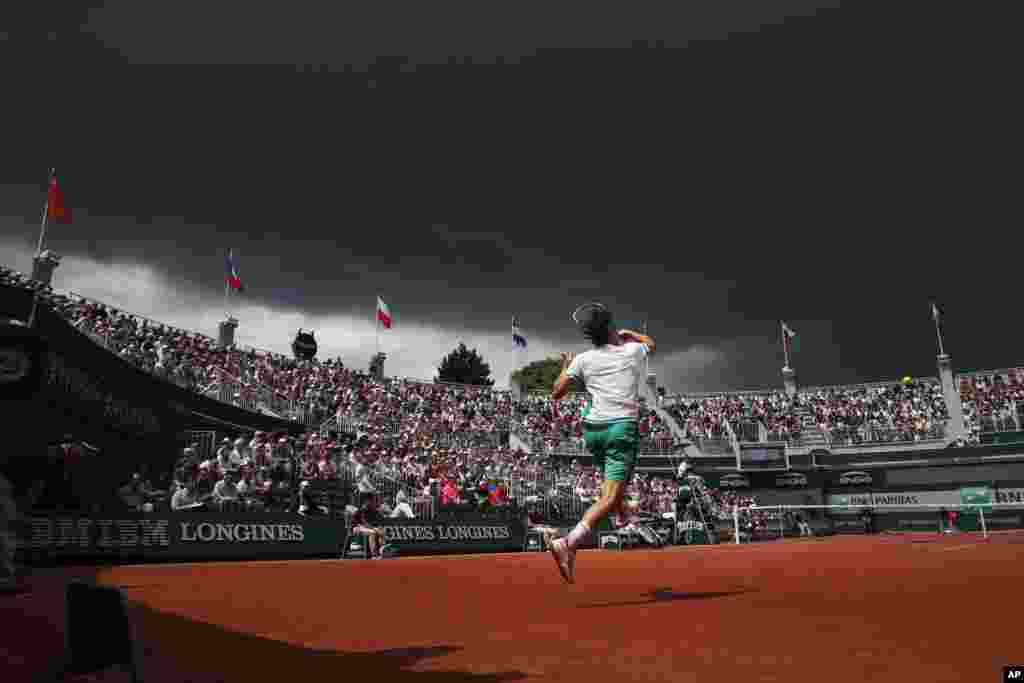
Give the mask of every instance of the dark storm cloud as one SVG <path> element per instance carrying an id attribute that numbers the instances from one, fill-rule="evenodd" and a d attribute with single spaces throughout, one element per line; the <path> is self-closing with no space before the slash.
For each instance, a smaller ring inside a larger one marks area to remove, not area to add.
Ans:
<path id="1" fill-rule="evenodd" d="M 633 39 L 656 35 L 670 47 L 684 46 L 689 39 L 721 39 L 731 31 L 752 31 L 762 22 L 777 22 L 787 15 L 809 14 L 820 6 L 838 6 L 838 1 L 792 0 L 692 0 L 687 3 L 652 1 L 630 3 L 595 1 L 488 3 L 436 0 L 432 2 L 398 1 L 383 3 L 325 3 L 314 0 L 294 0 L 285 6 L 227 0 L 214 4 L 193 0 L 169 4 L 145 0 L 107 0 L 102 7 L 89 11 L 84 28 L 107 48 L 131 63 L 160 64 L 293 64 L 342 66 L 347 63 L 362 66 L 382 56 L 408 56 L 411 62 L 446 62 L 450 56 L 484 62 L 501 55 L 513 59 L 534 54 L 538 48 L 628 47 Z"/>
<path id="2" fill-rule="evenodd" d="M 298 326 L 307 316 L 336 335 L 338 351 L 369 355 L 375 295 L 387 297 L 403 330 L 418 329 L 432 342 L 408 368 L 421 368 L 463 333 L 491 344 L 509 368 L 515 359 L 504 345 L 515 313 L 537 354 L 580 343 L 567 315 L 580 301 L 603 300 L 621 320 L 647 321 L 661 348 L 655 369 L 678 389 L 779 385 L 779 317 L 801 334 L 796 368 L 809 384 L 934 373 L 935 340 L 927 302 L 937 297 L 949 315 L 947 346 L 961 368 L 1019 363 L 1014 335 L 977 335 L 971 330 L 1003 317 L 1019 286 L 1020 216 L 1000 161 L 1007 152 L 1013 60 L 997 40 L 978 53 L 954 39 L 963 8 L 937 1 L 926 8 L 858 3 L 804 17 L 838 2 L 669 3 L 514 5 L 487 22 L 477 12 L 484 4 L 358 4 L 334 16 L 303 2 L 272 10 L 258 5 L 107 2 L 102 8 L 76 15 L 45 12 L 0 43 L 0 58 L 20 69 L 5 85 L 8 142 L 0 174 L 0 237 L 27 250 L 34 247 L 47 165 L 58 165 L 75 218 L 73 226 L 52 226 L 48 245 L 79 260 L 74 281 L 113 294 L 125 287 L 85 275 L 141 268 L 139 292 L 179 288 L 211 303 L 166 310 L 205 326 L 218 315 L 226 248 L 236 249 L 256 330 L 287 337 L 275 314 Z M 415 73 L 380 58 L 367 74 L 344 70 L 384 55 L 408 56 Z M 628 47 L 635 38 L 652 43 L 637 49 L 546 50 L 561 47 Z M 509 57 L 505 65 L 480 65 L 497 54 Z M 402 337 L 402 353 L 413 354 L 413 337 Z M 343 339 L 349 321 L 360 331 Z"/>

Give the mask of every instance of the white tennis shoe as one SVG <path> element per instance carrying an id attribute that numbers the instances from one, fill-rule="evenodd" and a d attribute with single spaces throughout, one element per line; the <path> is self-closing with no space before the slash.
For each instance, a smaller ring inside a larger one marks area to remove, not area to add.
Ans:
<path id="1" fill-rule="evenodd" d="M 551 554 L 564 580 L 570 584 L 574 583 L 575 552 L 569 549 L 565 539 L 549 539 L 548 546 Z"/>

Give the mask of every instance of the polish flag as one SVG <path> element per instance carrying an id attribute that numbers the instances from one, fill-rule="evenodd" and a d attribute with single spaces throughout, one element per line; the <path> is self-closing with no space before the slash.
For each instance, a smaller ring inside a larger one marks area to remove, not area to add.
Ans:
<path id="1" fill-rule="evenodd" d="M 389 308 L 380 296 L 378 296 L 377 301 L 376 320 L 382 323 L 385 329 L 390 329 L 392 325 L 392 316 Z"/>

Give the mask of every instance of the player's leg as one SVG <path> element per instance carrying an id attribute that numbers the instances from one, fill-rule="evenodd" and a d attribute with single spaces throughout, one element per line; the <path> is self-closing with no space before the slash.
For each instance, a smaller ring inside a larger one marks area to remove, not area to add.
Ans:
<path id="1" fill-rule="evenodd" d="M 362 526 L 358 526 L 353 529 L 353 531 L 364 537 L 368 546 L 370 556 L 372 557 L 376 556 L 377 535 L 376 535 L 375 530 L 369 527 Z"/>
<path id="2" fill-rule="evenodd" d="M 564 580 L 568 583 L 574 583 L 575 549 L 589 531 L 589 527 L 580 521 L 566 538 L 555 538 L 553 534 L 548 536 L 547 541 L 548 548 Z M 585 425 L 584 430 L 584 442 L 593 459 L 594 466 L 604 468 L 605 464 L 605 443 L 607 439 L 607 429 L 602 426 Z M 599 506 L 605 497 L 606 481 L 602 486 L 602 495 L 584 514 L 584 518 L 590 515 L 595 506 Z"/>
<path id="3" fill-rule="evenodd" d="M 625 490 L 624 482 L 606 480 L 602 485 L 600 498 L 587 510 L 582 519 L 565 538 L 548 537 L 548 546 L 559 570 L 566 582 L 574 584 L 575 558 L 576 550 L 592 533 L 592 529 L 618 505 Z"/>
<path id="4" fill-rule="evenodd" d="M 584 515 L 581 521 L 564 540 L 566 549 L 573 553 L 579 545 L 592 534 L 593 529 L 614 510 L 621 509 L 626 488 L 632 476 L 639 449 L 639 435 L 636 422 L 624 421 L 603 426 L 603 451 L 605 466 L 605 480 L 602 486 L 601 496 Z"/>
<path id="5" fill-rule="evenodd" d="M 617 511 L 625 513 L 624 498 L 625 500 L 626 481 L 620 480 L 606 479 L 602 484 L 600 497 L 587 511 L 584 515 L 581 523 L 592 529 L 611 513 Z M 606 477 L 608 468 L 606 465 Z"/>

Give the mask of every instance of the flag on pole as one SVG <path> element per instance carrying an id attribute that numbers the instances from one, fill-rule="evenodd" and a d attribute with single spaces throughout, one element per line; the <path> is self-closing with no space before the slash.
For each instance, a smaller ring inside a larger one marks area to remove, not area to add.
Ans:
<path id="1" fill-rule="evenodd" d="M 226 262 L 226 282 L 230 287 L 239 292 L 244 292 L 244 287 L 240 278 L 237 260 L 233 255 L 233 250 L 229 250 Z"/>
<path id="2" fill-rule="evenodd" d="M 63 191 L 61 190 L 57 174 L 55 169 L 51 168 L 48 186 L 47 201 L 47 217 L 62 223 L 69 223 L 71 219 L 70 211 L 66 206 Z"/>
<path id="3" fill-rule="evenodd" d="M 524 336 L 522 336 L 519 326 L 517 317 L 514 316 L 512 324 L 512 335 L 514 346 L 525 349 L 527 346 L 527 341 Z"/>
<path id="4" fill-rule="evenodd" d="M 796 345 L 795 340 L 797 335 L 784 321 L 780 321 L 783 335 L 784 348 L 787 355 L 794 351 Z"/>
<path id="5" fill-rule="evenodd" d="M 388 306 L 379 295 L 377 298 L 377 303 L 376 320 L 382 323 L 385 329 L 390 329 L 392 325 L 392 318 L 390 310 Z"/>

